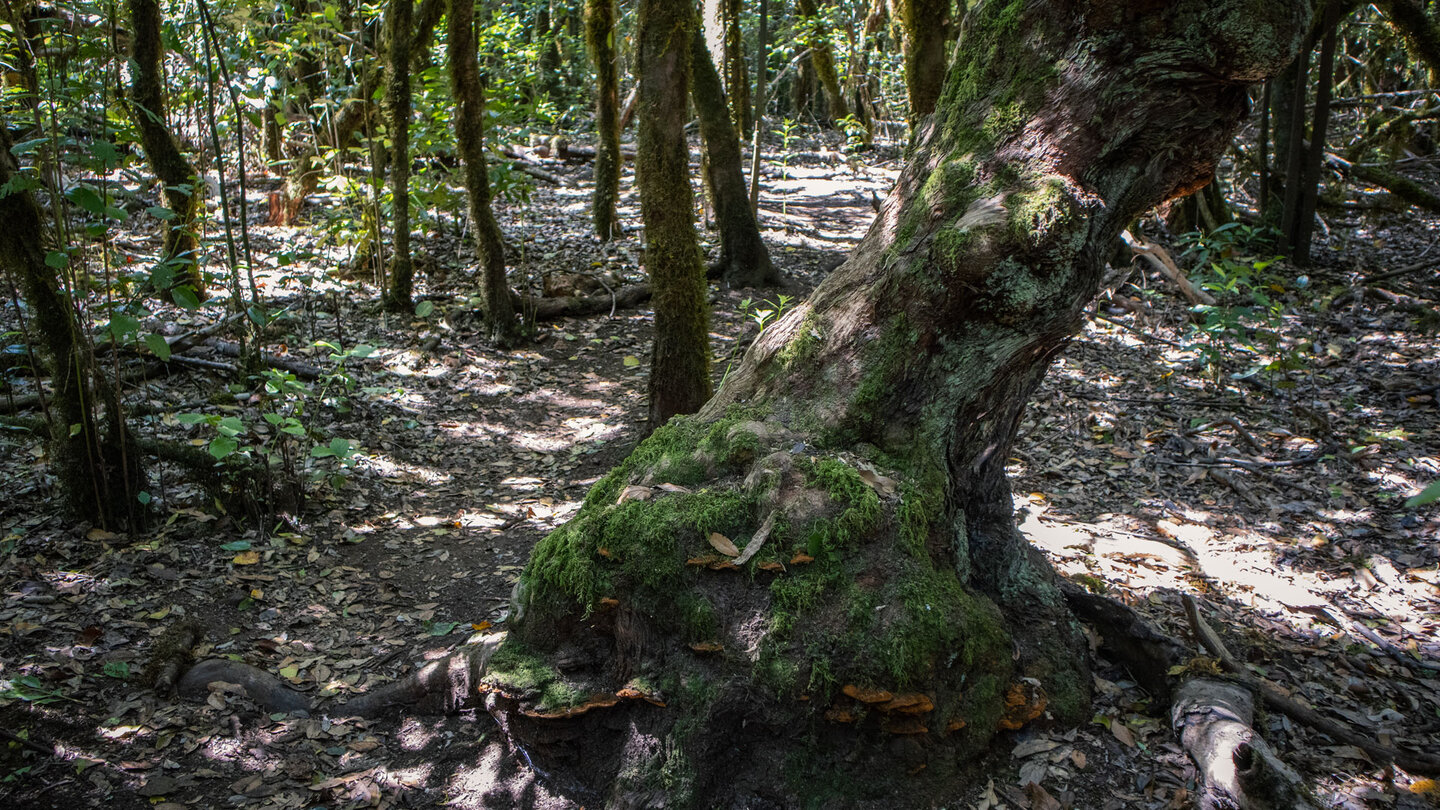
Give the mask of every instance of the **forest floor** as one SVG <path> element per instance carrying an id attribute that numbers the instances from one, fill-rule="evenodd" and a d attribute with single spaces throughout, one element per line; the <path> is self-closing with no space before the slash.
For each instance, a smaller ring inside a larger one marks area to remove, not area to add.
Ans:
<path id="1" fill-rule="evenodd" d="M 424 317 L 384 317 L 373 284 L 328 273 L 347 259 L 327 238 L 322 209 L 307 228 L 251 227 L 266 301 L 287 307 L 268 348 L 328 370 L 330 406 L 312 412 L 313 428 L 359 446 L 342 488 L 312 483 L 304 507 L 263 526 L 242 514 L 226 514 L 174 469 L 157 469 L 149 485 L 159 524 L 146 534 L 115 536 L 58 515 L 43 442 L 13 430 L 0 438 L 0 640 L 0 729 L 33 742 L 0 745 L 0 807 L 248 808 L 457 806 L 564 808 L 596 805 L 596 795 L 553 781 L 507 741 L 485 711 L 438 717 L 402 712 L 381 721 L 262 713 L 243 695 L 215 692 L 203 703 L 152 694 L 140 674 L 159 637 L 184 617 L 207 628 L 199 656 L 237 656 L 318 697 L 365 692 L 463 644 L 472 633 L 504 628 L 511 588 L 535 541 L 574 514 L 589 485 L 627 454 L 643 426 L 651 315 L 645 307 L 542 324 L 533 344 L 501 352 L 476 336 L 469 243 L 432 216 L 424 245 L 430 273 Z M 1088 324 L 1050 375 L 1026 419 L 1012 465 L 1021 526 L 1067 576 L 1124 600 L 1177 638 L 1189 639 L 1180 595 L 1201 595 L 1205 614 L 1243 660 L 1283 692 L 1364 733 L 1419 750 L 1440 751 L 1440 511 L 1404 508 L 1404 499 L 1440 476 L 1440 351 L 1433 304 L 1439 261 L 1366 288 L 1364 278 L 1426 261 L 1440 222 L 1411 215 L 1348 216 L 1300 285 L 1297 271 L 1274 265 L 1280 346 L 1297 368 L 1244 375 L 1260 355 L 1208 350 L 1180 297 L 1138 269 Z M 1194 806 L 1195 776 L 1160 705 L 1103 658 L 1096 671 L 1095 722 L 1075 730 L 1038 724 L 1001 735 L 949 808 L 1184 808 Z M 870 191 L 885 195 L 899 165 L 893 148 L 853 161 L 821 143 L 768 165 L 761 219 L 791 304 L 813 288 L 861 238 L 872 217 Z M 537 187 L 530 203 L 498 206 L 515 267 L 527 283 L 574 286 L 576 269 L 615 282 L 643 280 L 637 233 L 604 247 L 588 234 L 585 165 L 548 165 L 572 185 Z M 1395 808 L 1440 803 L 1440 790 L 1275 714 L 1256 724 L 1331 806 Z M 171 374 L 136 384 L 127 398 L 142 432 L 205 446 L 214 430 L 174 415 L 199 412 L 240 417 L 242 443 L 285 442 L 262 427 L 251 388 L 229 389 L 224 371 L 174 362 Z M 717 380 L 782 304 L 777 292 L 711 289 Z M 197 311 L 159 311 L 154 319 L 173 335 L 207 326 L 223 314 L 220 302 Z M 339 362 L 313 341 L 376 350 Z M 155 253 L 154 233 L 125 234 L 138 257 Z M 1239 327 L 1217 337 L 1228 346 L 1256 333 Z M 638 221 L 633 194 L 625 196 L 626 221 Z"/>

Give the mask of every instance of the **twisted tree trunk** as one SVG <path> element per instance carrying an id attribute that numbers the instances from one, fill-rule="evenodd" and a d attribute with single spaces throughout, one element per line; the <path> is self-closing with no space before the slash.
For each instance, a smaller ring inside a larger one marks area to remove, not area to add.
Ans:
<path id="1" fill-rule="evenodd" d="M 764 795 L 787 806 L 832 800 L 919 807 L 950 799 L 965 759 L 986 746 L 998 728 L 1016 728 L 1043 713 L 1070 724 L 1090 717 L 1086 646 L 1047 563 L 1016 529 L 1005 467 L 1024 407 L 1052 361 L 1080 326 L 1114 239 L 1140 212 L 1202 184 L 1246 111 L 1246 86 L 1280 69 L 1297 50 L 1309 8 L 1302 0 L 1218 0 L 1136 4 L 1114 0 L 982 0 L 969 14 L 937 108 L 867 238 L 815 293 L 764 332 L 713 399 L 695 417 L 673 420 L 593 488 L 577 517 L 538 544 L 516 593 L 514 630 L 488 664 L 492 709 L 533 756 L 611 778 L 609 806 L 730 806 Z"/>

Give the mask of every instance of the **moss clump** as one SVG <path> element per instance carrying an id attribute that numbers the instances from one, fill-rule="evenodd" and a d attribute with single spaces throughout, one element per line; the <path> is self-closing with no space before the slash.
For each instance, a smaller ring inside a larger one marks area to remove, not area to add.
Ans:
<path id="1" fill-rule="evenodd" d="M 1032 243 L 1034 234 L 1048 231 L 1067 214 L 1068 208 L 1064 204 L 1067 194 L 1063 179 L 1054 176 L 1041 179 L 1037 182 L 1025 184 L 1029 187 L 1011 195 L 1008 200 L 1010 230 L 1019 244 Z"/>
<path id="2" fill-rule="evenodd" d="M 568 684 L 548 660 L 522 643 L 508 638 L 489 660 L 486 672 L 486 680 L 511 695 L 534 699 L 540 711 L 552 711 L 582 704 L 588 695 Z"/>
<path id="3" fill-rule="evenodd" d="M 794 336 L 776 355 L 782 369 L 790 370 L 809 363 L 816 355 L 820 347 L 823 335 L 821 320 L 812 309 L 806 314 Z"/>
<path id="4" fill-rule="evenodd" d="M 975 232 L 953 228 L 947 228 L 936 234 L 932 249 L 932 255 L 938 259 L 943 269 L 952 274 L 960 270 L 965 260 L 969 255 L 977 240 Z"/>

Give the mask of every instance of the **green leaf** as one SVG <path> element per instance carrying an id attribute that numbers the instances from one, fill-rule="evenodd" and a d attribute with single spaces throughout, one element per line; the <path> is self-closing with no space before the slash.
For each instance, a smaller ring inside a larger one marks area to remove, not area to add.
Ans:
<path id="1" fill-rule="evenodd" d="M 146 208 L 146 212 L 157 219 L 168 222 L 175 219 L 177 215 L 174 211 L 166 207 L 160 206 L 151 206 Z"/>
<path id="2" fill-rule="evenodd" d="M 148 505 L 153 499 L 152 495 L 145 491 L 140 491 L 137 495 L 137 501 L 143 505 Z"/>
<path id="3" fill-rule="evenodd" d="M 234 437 L 244 431 L 244 424 L 238 417 L 232 416 L 226 416 L 219 421 L 217 428 L 222 435 Z"/>
<path id="4" fill-rule="evenodd" d="M 208 450 L 211 455 L 219 461 L 233 454 L 238 448 L 238 443 L 232 438 L 223 435 L 217 437 L 210 442 Z"/>
<path id="5" fill-rule="evenodd" d="M 86 185 L 78 185 L 71 189 L 66 196 L 76 206 L 92 214 L 99 215 L 103 213 L 106 207 L 104 200 L 96 190 Z"/>
<path id="6" fill-rule="evenodd" d="M 376 347 L 366 344 L 361 344 L 354 347 L 350 352 L 350 356 L 356 359 L 364 359 L 370 356 L 376 351 Z"/>
<path id="7" fill-rule="evenodd" d="M 52 269 L 64 269 L 69 263 L 69 257 L 68 253 L 62 250 L 47 252 L 45 259 L 45 264 Z"/>
<path id="8" fill-rule="evenodd" d="M 179 286 L 170 290 L 171 297 L 175 304 L 185 309 L 196 309 L 200 307 L 200 302 L 194 291 L 188 286 Z"/>
<path id="9" fill-rule="evenodd" d="M 420 318 L 427 318 L 435 311 L 435 306 L 433 302 L 428 300 L 422 300 L 415 306 L 415 315 Z"/>
<path id="10" fill-rule="evenodd" d="M 203 414 L 191 413 L 183 413 L 175 416 L 177 422 L 186 425 L 194 425 L 210 421 L 210 417 Z"/>
<path id="11" fill-rule="evenodd" d="M 636 356 L 630 355 L 626 355 L 623 359 L 623 365 L 627 368 L 634 368 L 640 366 L 640 361 Z"/>
<path id="12" fill-rule="evenodd" d="M 429 634 L 433 636 L 443 636 L 449 634 L 459 624 L 456 622 L 434 622 L 429 629 Z"/>
<path id="13" fill-rule="evenodd" d="M 139 320 L 125 313 L 121 312 L 113 315 L 107 329 L 117 342 L 123 341 L 129 336 L 137 333 L 141 326 Z"/>
<path id="14" fill-rule="evenodd" d="M 1412 508 L 1429 504 L 1440 500 L 1440 481 L 1436 481 L 1431 484 L 1424 490 L 1420 493 L 1408 499 L 1405 504 L 1407 508 Z"/>
<path id="15" fill-rule="evenodd" d="M 144 340 L 145 344 L 156 357 L 163 362 L 169 361 L 172 353 L 170 346 L 161 335 L 152 333 L 145 335 Z"/>
<path id="16" fill-rule="evenodd" d="M 246 551 L 251 549 L 251 543 L 247 540 L 238 540 L 220 545 L 220 549 L 229 552 L 237 552 Z"/>
<path id="17" fill-rule="evenodd" d="M 130 674 L 129 664 L 124 661 L 112 661 L 104 663 L 103 671 L 106 676 L 121 680 L 125 680 L 129 678 Z"/>

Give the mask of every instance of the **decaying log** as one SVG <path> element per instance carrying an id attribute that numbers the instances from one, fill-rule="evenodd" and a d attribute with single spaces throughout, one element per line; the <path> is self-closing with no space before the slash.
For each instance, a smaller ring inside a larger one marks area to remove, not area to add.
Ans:
<path id="1" fill-rule="evenodd" d="M 1252 675 L 1227 649 L 1219 637 L 1200 616 L 1198 607 L 1193 597 L 1186 595 L 1184 601 L 1186 612 L 1196 636 L 1209 653 L 1219 660 L 1224 668 L 1239 682 L 1259 694 L 1267 707 L 1328 736 L 1338 743 L 1352 745 L 1364 751 L 1378 762 L 1393 762 L 1411 773 L 1432 777 L 1440 776 L 1440 757 L 1388 746 L 1338 723 L 1280 693 Z"/>
<path id="2" fill-rule="evenodd" d="M 1301 810 L 1312 808 L 1299 775 L 1279 759 L 1265 741 L 1253 730 L 1254 702 L 1249 688 L 1236 682 L 1211 678 L 1192 678 L 1181 686 L 1172 705 L 1172 723 L 1186 751 L 1196 763 L 1202 782 L 1199 805 L 1202 810 L 1256 809 Z"/>
<path id="3" fill-rule="evenodd" d="M 260 359 L 264 365 L 293 373 L 300 378 L 310 380 L 316 380 L 323 376 L 325 372 L 317 366 L 292 358 L 282 357 L 268 353 L 262 353 Z M 241 353 L 239 343 L 210 338 L 203 343 L 221 354 L 231 357 L 239 357 Z"/>

